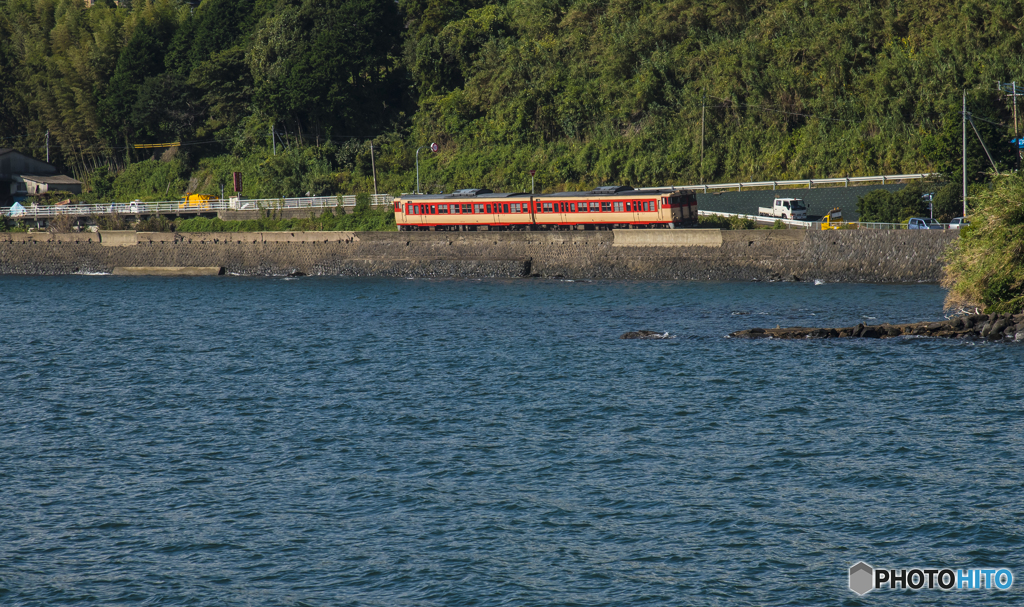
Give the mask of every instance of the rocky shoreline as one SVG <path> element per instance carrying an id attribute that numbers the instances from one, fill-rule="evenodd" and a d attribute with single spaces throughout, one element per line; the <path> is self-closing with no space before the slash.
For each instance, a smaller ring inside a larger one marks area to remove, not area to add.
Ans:
<path id="1" fill-rule="evenodd" d="M 727 337 L 747 338 L 805 339 L 852 338 L 886 338 L 910 336 L 951 338 L 1024 341 L 1024 314 L 977 314 L 966 316 L 961 316 L 938 322 L 925 322 L 905 324 L 858 325 L 854 327 L 832 328 L 815 328 L 797 327 L 768 329 L 756 328 L 733 332 Z"/>

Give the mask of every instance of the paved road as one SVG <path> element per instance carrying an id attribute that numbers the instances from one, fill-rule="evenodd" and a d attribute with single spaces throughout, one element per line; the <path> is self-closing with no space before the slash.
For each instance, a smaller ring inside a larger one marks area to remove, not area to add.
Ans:
<path id="1" fill-rule="evenodd" d="M 809 219 L 816 220 L 833 208 L 838 207 L 842 210 L 844 219 L 848 221 L 859 221 L 859 216 L 856 206 L 858 198 L 876 189 L 884 189 L 890 191 L 897 191 L 903 188 L 905 184 L 887 185 L 874 184 L 865 186 L 837 187 L 811 189 L 767 190 L 697 194 L 699 210 L 757 215 L 759 207 L 769 207 L 775 197 L 801 198 L 807 203 Z"/>

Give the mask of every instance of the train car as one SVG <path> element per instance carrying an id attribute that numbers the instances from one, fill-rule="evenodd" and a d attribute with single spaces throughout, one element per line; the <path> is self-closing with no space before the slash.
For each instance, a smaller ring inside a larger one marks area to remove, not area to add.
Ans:
<path id="1" fill-rule="evenodd" d="M 533 229 L 534 222 L 531 207 L 531 198 L 529 194 L 513 193 L 496 193 L 486 189 L 464 189 L 449 194 L 427 195 L 405 194 L 395 199 L 395 215 L 399 230 L 520 230 Z"/>
<path id="2" fill-rule="evenodd" d="M 697 224 L 696 198 L 693 192 L 686 190 L 663 189 L 635 190 L 626 186 L 606 186 L 587 192 L 567 192 L 535 196 L 519 193 L 496 193 L 486 189 L 464 189 L 445 195 L 403 195 L 395 199 L 395 215 L 399 230 L 604 230 L 616 228 L 674 228 Z"/>
<path id="3" fill-rule="evenodd" d="M 697 206 L 695 194 L 688 190 L 658 189 L 636 190 L 627 186 L 603 186 L 588 192 L 566 192 L 534 196 L 535 222 L 541 229 L 593 229 L 604 230 L 616 228 L 674 228 L 697 224 Z"/>

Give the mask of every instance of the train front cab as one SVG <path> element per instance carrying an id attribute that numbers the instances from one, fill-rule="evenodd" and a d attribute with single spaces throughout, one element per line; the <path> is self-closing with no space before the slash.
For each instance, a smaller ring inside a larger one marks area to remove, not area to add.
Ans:
<path id="1" fill-rule="evenodd" d="M 696 194 L 690 190 L 677 190 L 670 195 L 661 197 L 661 203 L 663 208 L 668 210 L 668 215 L 673 227 L 694 226 L 698 223 L 698 212 Z"/>

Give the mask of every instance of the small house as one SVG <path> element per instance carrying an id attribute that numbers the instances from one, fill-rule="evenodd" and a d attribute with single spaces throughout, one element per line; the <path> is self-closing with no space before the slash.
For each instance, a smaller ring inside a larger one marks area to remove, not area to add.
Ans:
<path id="1" fill-rule="evenodd" d="M 5 206 L 12 202 L 24 200 L 31 196 L 57 190 L 78 193 L 82 193 L 82 182 L 59 173 L 54 165 L 31 157 L 10 148 L 0 148 L 0 204 Z"/>

